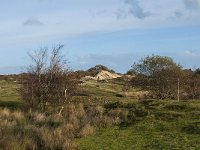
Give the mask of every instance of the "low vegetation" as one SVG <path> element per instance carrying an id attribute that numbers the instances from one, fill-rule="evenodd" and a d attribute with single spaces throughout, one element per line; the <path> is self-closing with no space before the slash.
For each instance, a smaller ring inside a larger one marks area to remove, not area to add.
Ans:
<path id="1" fill-rule="evenodd" d="M 143 62 L 135 65 L 136 69 L 131 69 L 129 75 L 125 75 L 118 78 L 107 80 L 82 80 L 82 77 L 92 74 L 94 75 L 106 67 L 99 65 L 87 71 L 74 72 L 65 68 L 63 62 L 64 58 L 59 51 L 63 46 L 54 48 L 48 61 L 44 61 L 47 55 L 44 49 L 38 53 L 30 56 L 42 56 L 40 57 L 32 57 L 34 63 L 28 73 L 10 76 L 0 76 L 0 149 L 11 150 L 66 150 L 81 149 L 85 150 L 92 149 L 112 149 L 110 150 L 133 149 L 200 149 L 200 101 L 198 100 L 199 90 L 199 71 L 186 70 L 182 70 L 180 66 L 173 63 L 171 59 L 156 56 L 148 57 L 153 63 L 153 74 L 142 72 L 139 73 L 137 69 L 141 69 L 148 68 L 149 63 Z M 187 100 L 180 99 L 180 101 L 174 100 L 178 98 L 173 93 L 178 86 L 171 85 L 171 81 L 166 84 L 164 79 L 166 75 L 158 78 L 162 73 L 163 69 L 166 74 L 169 68 L 164 65 L 162 59 L 167 59 L 168 63 L 183 73 L 179 77 L 185 84 L 180 83 L 180 96 L 185 94 Z M 154 58 L 157 62 L 161 62 L 160 66 L 155 65 Z M 170 86 L 174 91 L 165 92 Z M 161 91 L 158 88 L 163 87 Z M 107 72 L 110 69 L 106 68 Z"/>
<path id="2" fill-rule="evenodd" d="M 129 149 L 189 149 L 199 149 L 200 145 L 199 141 L 200 137 L 200 126 L 199 122 L 200 118 L 200 105 L 199 101 L 186 101 L 178 102 L 170 100 L 161 101 L 151 100 L 136 102 L 138 101 L 121 102 L 112 102 L 102 105 L 93 106 L 81 104 L 70 104 L 64 107 L 62 114 L 59 114 L 57 110 L 52 110 L 47 113 L 35 112 L 31 114 L 24 113 L 20 111 L 14 111 L 4 108 L 0 109 L 0 118 L 1 134 L 0 147 L 4 149 L 120 149 L 124 148 Z"/>
<path id="3" fill-rule="evenodd" d="M 77 143 L 74 142 L 74 139 L 80 138 L 88 136 L 93 135 L 97 129 L 106 128 L 110 127 L 113 125 L 118 125 L 123 122 L 126 122 L 128 117 L 128 110 L 118 108 L 110 110 L 105 108 L 101 106 L 93 106 L 89 107 L 82 104 L 75 105 L 71 104 L 63 108 L 62 115 L 55 111 L 57 110 L 48 111 L 48 113 L 35 112 L 33 113 L 24 113 L 20 111 L 11 111 L 5 108 L 0 110 L 0 133 L 1 137 L 0 143 L 0 147 L 4 149 L 53 149 L 77 149 L 78 147 Z"/>
<path id="4" fill-rule="evenodd" d="M 186 101 L 178 103 L 175 101 L 170 100 L 160 101 L 150 100 L 148 101 L 142 102 L 134 104 L 120 104 L 119 107 L 128 109 L 130 114 L 132 114 L 129 119 L 133 122 L 128 122 L 122 123 L 117 126 L 113 126 L 107 129 L 101 129 L 97 131 L 95 135 L 91 136 L 85 138 L 77 139 L 77 141 L 80 145 L 80 149 L 86 150 L 87 149 L 111 149 L 115 150 L 126 149 L 153 149 L 151 150 L 160 149 L 200 149 L 200 121 L 200 103 L 195 101 L 186 102 Z"/>

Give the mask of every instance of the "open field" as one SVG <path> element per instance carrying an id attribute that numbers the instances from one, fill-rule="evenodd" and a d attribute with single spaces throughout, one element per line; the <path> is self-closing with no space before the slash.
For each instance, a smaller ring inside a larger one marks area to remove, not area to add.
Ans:
<path id="1" fill-rule="evenodd" d="M 8 81 L 2 80 L 0 82 L 0 107 L 6 107 L 14 109 L 18 108 L 22 105 L 22 101 L 20 99 L 19 92 L 18 94 L 19 84 L 15 83 L 17 82 L 13 80 Z"/>
<path id="2" fill-rule="evenodd" d="M 18 91 L 19 85 L 13 81 L 0 81 L 0 104 L 1 110 L 0 114 L 1 124 L 1 128 L 9 132 L 5 134 L 2 130 L 1 137 L 2 143 L 1 141 L 0 146 L 15 145 L 16 149 L 24 149 L 30 146 L 30 142 L 36 145 L 41 142 L 50 144 L 42 149 L 55 148 L 55 145 L 62 145 L 66 146 L 66 141 L 63 141 L 63 137 L 67 139 L 68 145 L 67 149 L 92 149 L 90 150 L 99 149 L 114 149 L 112 150 L 121 149 L 187 149 L 200 149 L 200 101 L 196 100 L 184 101 L 178 102 L 174 100 L 139 100 L 135 98 L 127 97 L 118 97 L 117 94 L 122 91 L 124 83 L 119 80 L 111 80 L 113 81 L 105 82 L 87 81 L 80 85 L 78 94 L 72 98 L 76 104 L 66 107 L 61 118 L 54 115 L 44 116 L 44 114 L 36 113 L 31 120 L 27 119 L 20 110 L 23 104 L 17 91 Z M 52 141 L 52 138 L 58 138 L 59 136 L 61 142 Z M 39 138 L 36 142 L 35 139 L 39 136 L 48 138 L 46 139 Z M 66 117 L 70 112 L 76 115 Z M 60 131 L 67 131 L 67 133 L 60 134 Z M 5 140 L 9 140 L 10 142 L 6 144 Z M 138 91 L 135 89 L 131 89 L 131 91 Z M 54 134 L 50 134 L 53 130 Z M 54 145 L 49 143 L 54 143 Z"/>
<path id="3" fill-rule="evenodd" d="M 0 0 L 0 137 L 0 150 L 200 150 L 200 0 L 63 0 Z"/>
<path id="4" fill-rule="evenodd" d="M 76 140 L 80 145 L 81 149 L 116 149 L 153 149 L 151 150 L 158 149 L 199 149 L 200 147 L 200 103 L 194 101 L 186 102 L 182 102 L 178 103 L 174 101 L 149 101 L 146 103 L 142 103 L 134 105 L 141 108 L 139 109 L 141 112 L 136 113 L 135 120 L 130 123 L 123 123 L 118 126 L 115 126 L 108 129 L 101 129 L 93 136 L 88 137 Z M 135 107 L 130 107 L 126 105 L 121 105 L 118 107 L 125 107 L 131 111 Z"/>

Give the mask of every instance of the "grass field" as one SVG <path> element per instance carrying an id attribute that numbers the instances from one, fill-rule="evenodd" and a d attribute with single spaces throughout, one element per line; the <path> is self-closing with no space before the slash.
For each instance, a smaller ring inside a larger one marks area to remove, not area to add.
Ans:
<path id="1" fill-rule="evenodd" d="M 9 81 L 1 80 L 0 83 L 0 107 L 6 107 L 12 109 L 16 109 L 21 107 L 22 103 L 22 101 L 20 99 L 19 92 L 18 94 L 19 84 L 18 85 L 16 81 L 11 80 Z"/>
<path id="2" fill-rule="evenodd" d="M 74 101 L 83 103 L 85 106 L 89 107 L 92 105 L 97 105 L 102 107 L 105 109 L 104 113 L 108 113 L 117 110 L 122 110 L 127 113 L 126 119 L 121 122 L 105 128 L 97 128 L 93 135 L 75 138 L 75 143 L 79 145 L 79 149 L 88 150 L 99 150 L 103 149 L 107 150 L 136 149 L 150 149 L 154 150 L 159 149 L 175 149 L 196 150 L 200 149 L 200 101 L 198 100 L 182 101 L 178 102 L 174 100 L 147 100 L 141 101 L 134 98 L 116 97 L 117 93 L 121 92 L 123 87 L 123 82 L 115 80 L 103 83 L 92 81 L 88 81 L 79 86 L 79 92 L 73 99 Z M 5 108 L 6 107 L 13 110 L 19 110 L 23 104 L 17 91 L 18 91 L 19 85 L 13 81 L 4 81 L 0 81 L 0 108 Z M 119 113 L 116 117 L 120 117 Z M 130 89 L 133 91 L 137 89 Z"/>
<path id="3" fill-rule="evenodd" d="M 118 150 L 125 149 L 153 149 L 151 150 L 158 149 L 200 149 L 200 103 L 194 101 L 186 102 L 182 102 L 178 103 L 174 101 L 149 101 L 149 104 L 139 104 L 143 109 L 146 114 L 139 116 L 142 114 L 136 114 L 136 117 L 134 121 L 128 124 L 123 124 L 107 129 L 100 130 L 93 136 L 88 137 L 76 140 L 80 144 L 80 148 L 85 150 L 88 149 L 100 149 L 114 149 L 112 150 L 120 149 Z M 131 107 L 126 109 L 132 109 Z"/>

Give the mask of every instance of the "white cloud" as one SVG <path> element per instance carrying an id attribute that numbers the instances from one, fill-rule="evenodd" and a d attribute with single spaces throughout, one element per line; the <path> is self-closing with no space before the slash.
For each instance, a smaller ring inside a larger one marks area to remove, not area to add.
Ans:
<path id="1" fill-rule="evenodd" d="M 200 0 L 184 0 L 184 3 L 186 8 L 191 10 L 195 10 L 200 9 Z"/>
<path id="2" fill-rule="evenodd" d="M 37 18 L 35 17 L 31 17 L 27 19 L 23 24 L 23 25 L 28 26 L 42 26 L 45 24 Z"/>
<path id="3" fill-rule="evenodd" d="M 184 55 L 189 56 L 197 56 L 199 55 L 195 53 L 195 52 L 187 50 L 188 51 L 184 51 Z"/>
<path id="4" fill-rule="evenodd" d="M 32 5 L 25 3 L 33 11 L 29 12 L 27 7 L 26 9 L 27 13 L 20 13 L 20 16 L 14 19 L 9 17 L 0 21 L 1 28 L 0 29 L 0 45 L 6 41 L 8 42 L 17 40 L 17 42 L 26 40 L 30 41 L 39 40 L 44 40 L 67 37 L 76 36 L 93 32 L 112 32 L 122 30 L 142 28 L 152 28 L 169 27 L 193 25 L 200 25 L 200 10 L 191 11 L 187 8 L 193 9 L 192 8 L 195 3 L 200 4 L 200 0 L 128 0 L 109 0 L 111 1 L 103 0 L 94 1 L 90 0 L 85 0 L 86 5 L 83 2 L 79 1 L 82 5 L 77 5 L 78 0 L 76 2 L 60 0 L 55 8 L 56 9 L 48 9 L 48 5 L 53 8 L 54 1 L 49 2 L 45 0 L 38 6 L 35 1 L 33 7 L 30 7 Z M 33 16 L 38 16 L 38 18 L 34 17 L 30 17 L 27 21 L 26 19 L 28 15 Z M 24 26 L 20 26 L 22 22 L 25 26 L 30 26 L 30 28 L 26 28 Z M 33 26 L 42 26 L 42 28 L 31 28 Z M 5 14 L 7 13 L 0 10 L 0 14 Z M 33 15 L 35 11 L 36 15 Z"/>
<path id="5" fill-rule="evenodd" d="M 139 19 L 143 19 L 150 16 L 151 14 L 150 12 L 146 12 L 140 5 L 139 0 L 125 0 L 125 4 L 129 5 L 129 8 L 128 13 Z"/>

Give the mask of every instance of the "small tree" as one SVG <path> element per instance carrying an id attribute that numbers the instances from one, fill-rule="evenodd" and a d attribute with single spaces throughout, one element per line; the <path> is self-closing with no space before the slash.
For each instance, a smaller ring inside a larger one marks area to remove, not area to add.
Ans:
<path id="1" fill-rule="evenodd" d="M 194 71 L 193 72 L 190 68 L 190 70 L 184 70 L 184 87 L 185 91 L 187 94 L 188 98 L 193 99 L 199 99 L 200 97 L 200 73 L 199 69 L 197 69 Z"/>
<path id="2" fill-rule="evenodd" d="M 141 87 L 143 89 L 151 91 L 155 97 L 159 99 L 172 98 L 176 98 L 177 96 L 177 81 L 181 76 L 181 66 L 175 63 L 172 58 L 164 56 L 152 55 L 140 60 L 139 63 L 134 63 L 133 67 L 132 68 L 137 74 L 136 79 L 135 77 L 132 81 L 132 85 Z"/>
<path id="3" fill-rule="evenodd" d="M 44 80 L 44 76 L 46 72 L 46 68 L 47 52 L 47 48 L 42 48 L 38 51 L 34 51 L 33 53 L 28 53 L 28 54 L 32 61 L 32 63 L 27 69 L 27 70 L 26 74 L 22 76 L 22 85 L 20 91 L 22 98 L 25 102 L 26 108 L 30 108 L 30 110 L 39 106 L 41 107 L 45 100 L 44 98 L 45 93 L 43 91 Z"/>
<path id="4" fill-rule="evenodd" d="M 40 49 L 39 51 L 34 51 L 33 53 L 29 53 L 29 55 L 33 63 L 28 69 L 27 73 L 23 80 L 21 88 L 21 93 L 22 97 L 26 104 L 26 107 L 30 109 L 37 109 L 37 108 L 45 112 L 47 104 L 50 104 L 55 106 L 62 105 L 70 101 L 71 95 L 75 92 L 77 83 L 76 80 L 72 74 L 73 73 L 69 67 L 67 66 L 67 62 L 64 55 L 61 54 L 61 50 L 63 47 L 63 45 L 59 45 L 57 46 L 52 48 L 50 56 L 48 58 L 47 48 Z"/>

